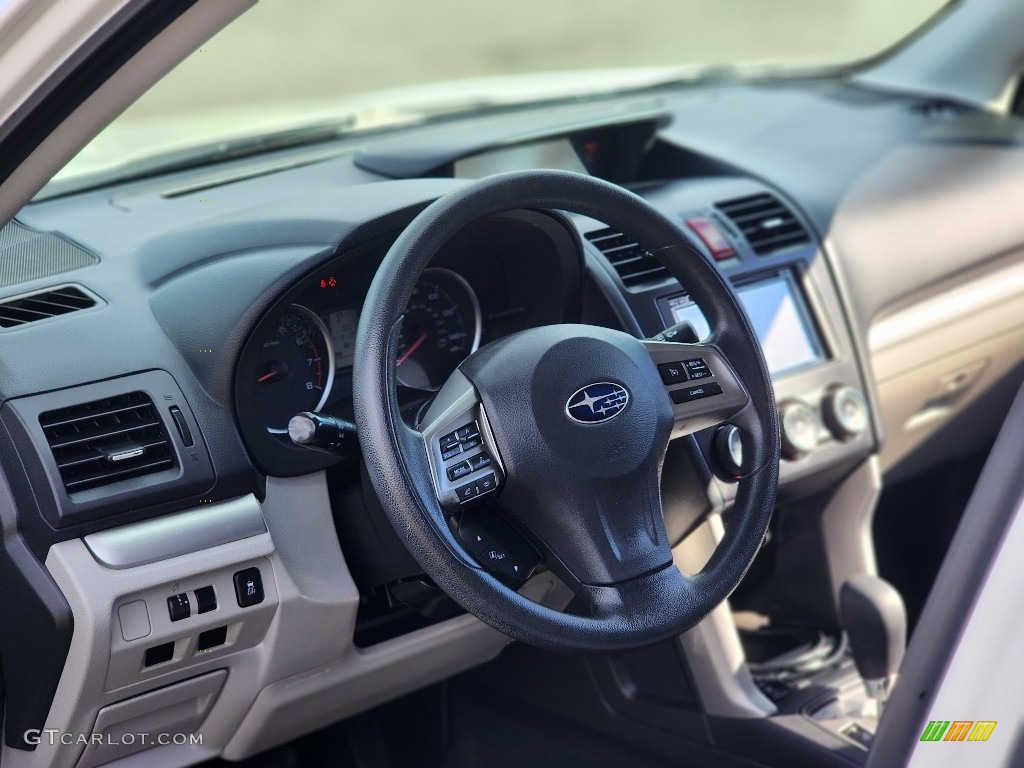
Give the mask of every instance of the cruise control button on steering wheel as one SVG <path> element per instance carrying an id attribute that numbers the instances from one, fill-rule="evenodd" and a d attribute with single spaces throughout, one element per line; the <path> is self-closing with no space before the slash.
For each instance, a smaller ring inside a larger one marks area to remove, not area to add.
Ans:
<path id="1" fill-rule="evenodd" d="M 461 372 L 457 371 L 449 378 L 425 415 L 419 427 L 430 468 L 436 498 L 445 509 L 454 513 L 466 507 L 492 498 L 500 487 L 504 474 L 500 456 L 496 447 L 489 423 L 472 383 Z"/>

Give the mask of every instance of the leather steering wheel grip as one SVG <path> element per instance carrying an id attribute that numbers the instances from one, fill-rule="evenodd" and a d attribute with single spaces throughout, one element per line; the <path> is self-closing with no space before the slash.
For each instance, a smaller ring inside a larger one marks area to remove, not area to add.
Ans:
<path id="1" fill-rule="evenodd" d="M 468 611 L 512 638 L 545 648 L 601 651 L 628 649 L 674 636 L 694 626 L 735 589 L 760 547 L 774 506 L 780 449 L 779 426 L 770 377 L 757 337 L 729 285 L 708 260 L 695 251 L 679 228 L 637 196 L 617 186 L 585 175 L 559 171 L 523 171 L 488 177 L 442 197 L 422 211 L 399 236 L 383 260 L 370 287 L 358 325 L 353 373 L 354 406 L 368 476 L 395 530 L 428 576 Z M 481 217 L 516 209 L 566 210 L 588 216 L 634 236 L 677 277 L 704 312 L 715 333 L 711 341 L 723 352 L 749 393 L 749 404 L 731 420 L 749 434 L 754 471 L 738 483 L 736 500 L 722 541 L 703 571 L 688 578 L 671 565 L 613 584 L 580 584 L 575 603 L 588 609 L 588 615 L 559 612 L 530 601 L 489 575 L 467 556 L 453 535 L 435 493 L 430 466 L 420 435 L 402 421 L 395 395 L 395 351 L 398 327 L 417 279 L 441 247 L 464 226 Z"/>

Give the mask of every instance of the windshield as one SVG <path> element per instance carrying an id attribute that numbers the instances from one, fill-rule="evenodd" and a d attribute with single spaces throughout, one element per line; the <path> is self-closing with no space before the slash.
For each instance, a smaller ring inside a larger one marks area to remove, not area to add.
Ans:
<path id="1" fill-rule="evenodd" d="M 944 4 L 944 0 L 591 0 L 585 3 L 536 0 L 496 3 L 447 0 L 353 3 L 336 0 L 262 0 L 166 76 L 77 155 L 53 180 L 65 183 L 84 176 L 137 174 L 140 163 L 177 151 L 313 125 L 341 130 L 366 130 L 475 109 L 649 87 L 661 81 L 684 81 L 727 68 L 732 76 L 844 65 L 879 54 L 918 28 Z"/>

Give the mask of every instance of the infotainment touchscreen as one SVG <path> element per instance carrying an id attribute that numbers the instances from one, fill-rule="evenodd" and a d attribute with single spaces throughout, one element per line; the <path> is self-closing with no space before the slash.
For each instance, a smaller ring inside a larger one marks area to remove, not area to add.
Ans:
<path id="1" fill-rule="evenodd" d="M 807 315 L 805 308 L 790 274 L 785 272 L 767 278 L 737 286 L 735 290 L 749 317 L 760 340 L 769 370 L 773 374 L 779 374 L 807 366 L 824 358 L 822 348 Z M 664 319 L 672 324 L 687 320 L 693 325 L 700 339 L 705 340 L 710 334 L 709 324 L 700 310 L 685 294 L 661 300 Z"/>

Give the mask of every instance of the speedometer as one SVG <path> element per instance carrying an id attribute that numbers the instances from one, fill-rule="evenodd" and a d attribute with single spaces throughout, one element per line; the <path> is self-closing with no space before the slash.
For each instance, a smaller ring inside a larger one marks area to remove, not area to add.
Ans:
<path id="1" fill-rule="evenodd" d="M 257 354 L 253 385 L 259 411 L 268 432 L 284 433 L 291 418 L 301 411 L 318 411 L 328 399 L 334 379 L 334 353 L 326 326 L 316 314 L 304 306 L 293 303 L 281 319 L 273 333 L 264 338 Z"/>
<path id="2" fill-rule="evenodd" d="M 425 390 L 437 390 L 462 361 L 478 348 L 481 335 L 481 312 L 476 294 L 465 279 L 450 270 L 431 267 L 425 271 L 417 283 L 402 322 L 396 362 L 397 380 L 405 386 Z"/>

